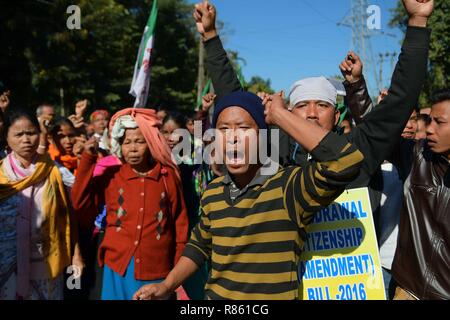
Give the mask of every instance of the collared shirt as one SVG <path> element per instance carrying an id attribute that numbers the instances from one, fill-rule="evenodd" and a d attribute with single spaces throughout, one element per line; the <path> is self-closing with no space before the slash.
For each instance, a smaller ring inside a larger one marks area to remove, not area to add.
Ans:
<path id="1" fill-rule="evenodd" d="M 188 218 L 181 187 L 176 183 L 175 174 L 171 168 L 163 167 L 159 163 L 145 176 L 140 176 L 127 164 L 109 169 L 103 175 L 92 178 L 96 162 L 96 158 L 84 153 L 79 168 L 79 175 L 72 190 L 73 205 L 80 220 L 89 220 L 82 224 L 94 226 L 95 216 L 100 212 L 101 204 L 106 204 L 107 212 L 105 236 L 99 250 L 99 262 L 101 267 L 105 262 L 108 267 L 123 276 L 133 256 L 135 263 L 135 279 L 140 280 L 153 280 L 165 278 L 180 257 L 187 241 L 188 233 Z M 90 211 L 96 214 L 90 216 Z"/>
<path id="2" fill-rule="evenodd" d="M 257 172 L 255 176 L 249 184 L 242 189 L 241 189 L 236 185 L 228 171 L 226 173 L 222 182 L 222 184 L 226 185 L 229 190 L 230 201 L 235 202 L 239 198 L 245 195 L 250 188 L 260 185 L 262 186 L 265 182 L 269 180 L 274 175 L 261 175 L 262 168 L 266 168 L 270 167 L 273 163 L 269 158 L 266 163 Z"/>

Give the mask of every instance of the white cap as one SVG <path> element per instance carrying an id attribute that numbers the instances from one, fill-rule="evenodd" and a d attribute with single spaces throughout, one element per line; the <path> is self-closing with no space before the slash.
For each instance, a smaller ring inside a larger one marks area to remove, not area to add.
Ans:
<path id="1" fill-rule="evenodd" d="M 291 89 L 289 97 L 291 106 L 296 106 L 299 102 L 315 100 L 316 101 L 322 101 L 327 102 L 335 106 L 337 101 L 337 90 L 329 80 L 322 76 L 322 77 L 307 78 L 299 81 L 295 82 Z"/>

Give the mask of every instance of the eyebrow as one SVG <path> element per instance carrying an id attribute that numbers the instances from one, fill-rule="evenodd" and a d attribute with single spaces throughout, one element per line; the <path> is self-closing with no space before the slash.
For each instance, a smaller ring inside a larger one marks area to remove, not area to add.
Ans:
<path id="1" fill-rule="evenodd" d="M 34 133 L 38 131 L 35 129 L 21 129 L 17 131 L 11 130 L 11 131 L 16 134 L 21 133 Z"/>
<path id="2" fill-rule="evenodd" d="M 251 123 L 246 121 L 243 121 L 235 123 L 232 124 L 239 125 L 247 125 L 251 126 Z M 222 122 L 224 123 L 220 123 L 218 126 L 230 125 L 230 123 L 226 122 Z"/>

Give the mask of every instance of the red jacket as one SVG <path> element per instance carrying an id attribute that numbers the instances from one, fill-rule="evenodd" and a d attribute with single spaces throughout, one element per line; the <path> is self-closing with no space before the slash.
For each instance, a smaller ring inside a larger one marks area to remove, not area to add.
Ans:
<path id="1" fill-rule="evenodd" d="M 84 152 L 79 166 L 77 178 L 72 190 L 72 201 L 81 225 L 87 228 L 93 226 L 95 218 L 103 204 L 107 206 L 107 224 L 104 239 L 100 246 L 98 255 L 99 263 L 101 267 L 106 263 L 112 270 L 123 276 L 133 255 L 135 259 L 135 280 L 153 280 L 165 278 L 181 256 L 188 238 L 188 218 L 181 187 L 176 183 L 175 174 L 171 168 L 163 167 L 158 162 L 147 177 L 139 177 L 128 164 L 108 169 L 102 176 L 92 178 L 97 158 Z"/>

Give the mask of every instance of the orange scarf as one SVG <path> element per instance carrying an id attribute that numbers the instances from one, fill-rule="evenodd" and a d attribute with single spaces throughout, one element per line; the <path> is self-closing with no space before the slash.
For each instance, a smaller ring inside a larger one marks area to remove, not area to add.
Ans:
<path id="1" fill-rule="evenodd" d="M 61 153 L 55 145 L 51 144 L 49 146 L 48 152 L 50 156 L 53 161 L 56 161 L 72 172 L 76 177 L 76 172 L 78 164 L 78 159 L 76 156 L 72 155 L 62 155 Z"/>

